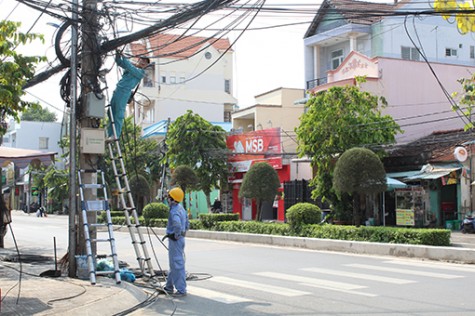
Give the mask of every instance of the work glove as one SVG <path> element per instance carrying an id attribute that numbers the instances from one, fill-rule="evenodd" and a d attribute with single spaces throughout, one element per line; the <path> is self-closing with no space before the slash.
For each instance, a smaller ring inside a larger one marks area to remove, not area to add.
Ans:
<path id="1" fill-rule="evenodd" d="M 174 234 L 172 232 L 171 234 L 167 234 L 162 238 L 162 242 L 163 241 L 168 238 L 174 241 L 178 240 L 176 239 Z"/>

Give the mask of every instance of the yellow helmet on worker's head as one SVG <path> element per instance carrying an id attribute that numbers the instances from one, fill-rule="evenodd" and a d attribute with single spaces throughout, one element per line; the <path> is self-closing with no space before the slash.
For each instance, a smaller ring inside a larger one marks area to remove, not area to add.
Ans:
<path id="1" fill-rule="evenodd" d="M 168 192 L 168 196 L 172 198 L 175 201 L 179 203 L 183 201 L 184 197 L 184 193 L 182 189 L 178 187 L 175 187 Z"/>

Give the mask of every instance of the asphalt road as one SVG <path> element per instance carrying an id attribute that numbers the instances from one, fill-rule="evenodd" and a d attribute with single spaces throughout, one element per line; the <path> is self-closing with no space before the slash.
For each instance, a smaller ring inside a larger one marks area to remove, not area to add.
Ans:
<path id="1" fill-rule="evenodd" d="M 196 239 L 188 238 L 186 248 L 187 270 L 190 276 L 187 297 L 172 300 L 161 295 L 150 307 L 136 311 L 133 315 L 298 315 L 475 315 L 475 306 L 472 301 L 475 281 L 475 266 L 409 259 L 357 255 L 295 249 Z M 39 250 L 52 253 L 52 238 L 57 237 L 58 254 L 67 249 L 67 217 L 61 216 L 41 218 L 19 214 L 14 219 L 13 230 L 21 251 Z M 119 257 L 133 267 L 135 258 L 128 233 L 116 233 Z M 154 267 L 168 269 L 167 251 L 152 234 L 145 239 L 153 244 L 159 265 L 154 260 Z M 13 245 L 11 237 L 6 238 L 6 247 Z"/>

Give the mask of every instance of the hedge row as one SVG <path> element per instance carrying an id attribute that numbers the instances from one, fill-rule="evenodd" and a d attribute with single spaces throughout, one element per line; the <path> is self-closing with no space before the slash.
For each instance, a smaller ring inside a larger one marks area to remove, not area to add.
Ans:
<path id="1" fill-rule="evenodd" d="M 323 224 L 310 224 L 301 226 L 296 230 L 286 223 L 271 223 L 251 221 L 238 221 L 238 214 L 200 214 L 200 220 L 190 220 L 190 229 L 195 230 L 204 230 L 221 231 L 288 236 L 296 236 L 314 238 L 375 242 L 440 246 L 450 246 L 450 230 L 444 229 L 426 229 L 391 227 L 365 226 L 358 227 Z M 166 227 L 167 219 L 159 218 L 153 218 L 148 221 L 147 225 L 154 227 Z M 123 215 L 111 218 L 114 225 L 121 225 L 125 224 L 125 218 Z M 144 219 L 140 216 L 139 220 L 142 224 Z M 131 222 L 134 222 L 132 217 Z"/>

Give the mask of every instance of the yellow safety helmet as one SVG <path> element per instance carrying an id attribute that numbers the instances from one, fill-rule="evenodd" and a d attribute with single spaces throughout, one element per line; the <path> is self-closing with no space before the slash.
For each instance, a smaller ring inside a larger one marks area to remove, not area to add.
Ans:
<path id="1" fill-rule="evenodd" d="M 184 197 L 184 193 L 182 189 L 178 187 L 175 187 L 168 192 L 168 196 L 172 198 L 175 201 L 179 203 L 183 201 Z"/>

